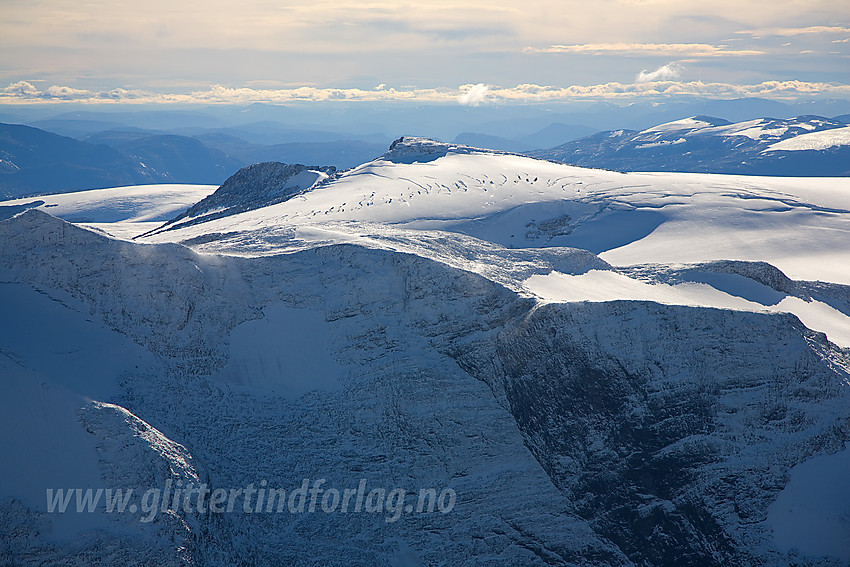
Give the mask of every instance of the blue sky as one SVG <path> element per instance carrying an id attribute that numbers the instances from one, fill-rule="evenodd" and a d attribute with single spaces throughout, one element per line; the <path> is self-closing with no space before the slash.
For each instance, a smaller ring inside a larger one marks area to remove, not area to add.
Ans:
<path id="1" fill-rule="evenodd" d="M 319 0 L 290 2 L 201 0 L 130 2 L 123 0 L 0 0 L 0 103 L 61 101 L 178 102 L 288 102 L 294 100 L 398 100 L 476 104 L 503 101 L 635 100 L 696 95 L 717 98 L 753 96 L 790 100 L 815 96 L 850 99 L 850 3 L 836 0 L 789 1 L 715 0 L 711 2 L 664 0 L 529 0 L 522 2 L 500 0 L 357 2 Z"/>

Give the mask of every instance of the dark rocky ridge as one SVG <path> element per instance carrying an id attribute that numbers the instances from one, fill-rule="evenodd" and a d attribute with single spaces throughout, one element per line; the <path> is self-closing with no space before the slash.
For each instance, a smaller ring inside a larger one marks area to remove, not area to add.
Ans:
<path id="1" fill-rule="evenodd" d="M 323 181 L 323 173 L 326 179 L 336 173 L 336 168 L 332 166 L 307 166 L 300 164 L 286 164 L 275 162 L 265 162 L 242 168 L 229 178 L 212 194 L 197 203 L 175 218 L 154 231 L 169 230 L 204 222 L 283 202 Z"/>

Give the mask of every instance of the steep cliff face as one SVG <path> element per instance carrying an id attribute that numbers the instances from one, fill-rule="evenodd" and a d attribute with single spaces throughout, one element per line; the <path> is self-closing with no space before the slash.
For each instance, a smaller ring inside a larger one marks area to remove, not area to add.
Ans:
<path id="1" fill-rule="evenodd" d="M 794 526 L 802 517 L 774 506 L 791 498 L 788 479 L 811 484 L 820 477 L 795 475 L 801 463 L 842 455 L 850 434 L 850 359 L 829 338 L 843 336 L 836 325 L 803 324 L 786 306 L 818 307 L 840 325 L 848 311 L 846 286 L 793 280 L 769 264 L 743 261 L 616 268 L 586 250 L 555 247 L 511 249 L 466 234 L 371 221 L 303 224 L 287 238 L 283 226 L 255 227 L 236 214 L 226 234 L 222 217 L 203 239 L 202 223 L 174 232 L 174 239 L 190 236 L 189 245 L 134 243 L 107 238 L 34 210 L 0 221 L 0 296 L 9 316 L 2 338 L 3 399 L 18 437 L 43 443 L 65 430 L 64 453 L 32 451 L 32 460 L 7 459 L 20 445 L 3 439 L 4 479 L 51 471 L 1 493 L 0 556 L 9 563 L 85 561 L 174 564 L 530 565 L 838 565 L 844 548 L 778 537 L 776 526 Z M 325 488 L 403 488 L 413 508 L 375 512 L 244 511 L 217 514 L 175 507 L 144 522 L 144 512 L 49 513 L 43 489 L 76 486 L 146 490 L 171 486 L 298 489 L 304 480 L 325 479 Z M 418 489 L 453 490 L 457 499 L 450 511 L 414 511 Z M 40 327 L 82 337 L 74 349 L 56 347 Z M 10 309 L 13 300 L 40 308 L 34 320 Z M 553 298 L 587 289 L 584 300 Z"/>
<path id="2" fill-rule="evenodd" d="M 555 483 L 575 503 L 580 515 L 638 564 L 708 565 L 754 564 L 774 545 L 765 524 L 767 506 L 786 483 L 789 468 L 799 459 L 843 449 L 850 424 L 841 407 L 847 403 L 847 390 L 833 368 L 847 363 L 840 352 L 826 353 L 823 340 L 789 317 L 626 302 L 567 309 L 559 305 L 542 309 L 503 336 L 496 349 L 504 372 L 503 387 L 512 412 L 530 447 Z M 832 410 L 812 412 L 810 404 Z"/>

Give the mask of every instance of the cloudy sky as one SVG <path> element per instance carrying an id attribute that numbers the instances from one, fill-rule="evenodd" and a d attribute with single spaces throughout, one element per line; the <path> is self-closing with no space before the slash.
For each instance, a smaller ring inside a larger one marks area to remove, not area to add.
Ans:
<path id="1" fill-rule="evenodd" d="M 781 99 L 812 96 L 850 98 L 850 3 L 845 0 L 728 0 L 699 1 L 659 0 L 466 0 L 388 1 L 153 0 L 0 0 L 0 101 L 112 100 L 234 102 L 332 99 L 445 101 L 472 104 L 501 100 L 538 101 L 617 99 L 622 100 L 694 94 L 723 98 L 759 96 Z"/>

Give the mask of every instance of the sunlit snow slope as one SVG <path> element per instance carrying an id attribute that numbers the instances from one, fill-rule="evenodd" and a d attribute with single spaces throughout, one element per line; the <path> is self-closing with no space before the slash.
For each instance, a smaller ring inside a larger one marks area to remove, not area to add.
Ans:
<path id="1" fill-rule="evenodd" d="M 313 238 L 308 233 L 317 226 L 330 227 L 329 223 L 380 223 L 402 228 L 450 230 L 514 248 L 564 246 L 584 248 L 617 265 L 657 262 L 695 262 L 723 259 L 768 261 L 793 278 L 850 283 L 850 238 L 850 181 L 845 178 L 770 178 L 698 174 L 654 173 L 620 173 L 579 168 L 524 157 L 483 153 L 475 154 L 451 154 L 423 163 L 398 163 L 382 158 L 346 172 L 334 181 L 281 204 L 144 239 L 151 242 L 181 241 L 212 233 L 227 234 L 213 249 L 225 249 L 233 238 L 265 244 L 254 253 L 271 253 L 294 237 Z"/>
<path id="2" fill-rule="evenodd" d="M 34 197 L 0 202 L 0 219 L 27 208 L 37 208 L 67 221 L 106 231 L 110 235 L 122 238 L 129 238 L 155 228 L 215 191 L 216 185 L 157 184 L 99 189 Z"/>
<path id="3" fill-rule="evenodd" d="M 196 245 L 199 250 L 244 255 L 266 255 L 313 246 L 320 243 L 353 242 L 423 253 L 412 248 L 420 245 L 409 229 L 426 234 L 436 230 L 458 233 L 508 248 L 574 247 L 591 251 L 614 266 L 692 264 L 723 260 L 768 262 L 792 279 L 850 284 L 850 181 L 845 178 L 769 178 L 698 174 L 654 173 L 622 173 L 578 168 L 520 156 L 462 150 L 420 139 L 406 139 L 383 157 L 342 174 L 334 180 L 281 203 L 176 230 L 167 227 L 141 240 L 148 242 L 184 242 Z M 705 282 L 680 284 L 675 295 L 659 283 L 640 283 L 641 294 L 628 293 L 612 276 L 593 280 L 589 287 L 570 283 L 565 293 L 538 279 L 520 283 L 521 288 L 547 300 L 561 301 L 637 299 L 744 310 L 791 312 L 839 344 L 850 347 L 850 320 L 846 314 L 825 302 L 791 297 L 771 303 L 745 300 L 735 288 L 716 288 Z M 431 255 L 456 264 L 457 251 L 440 251 Z M 637 284 L 636 276 L 616 275 Z M 401 242 L 388 244 L 399 233 Z"/>

